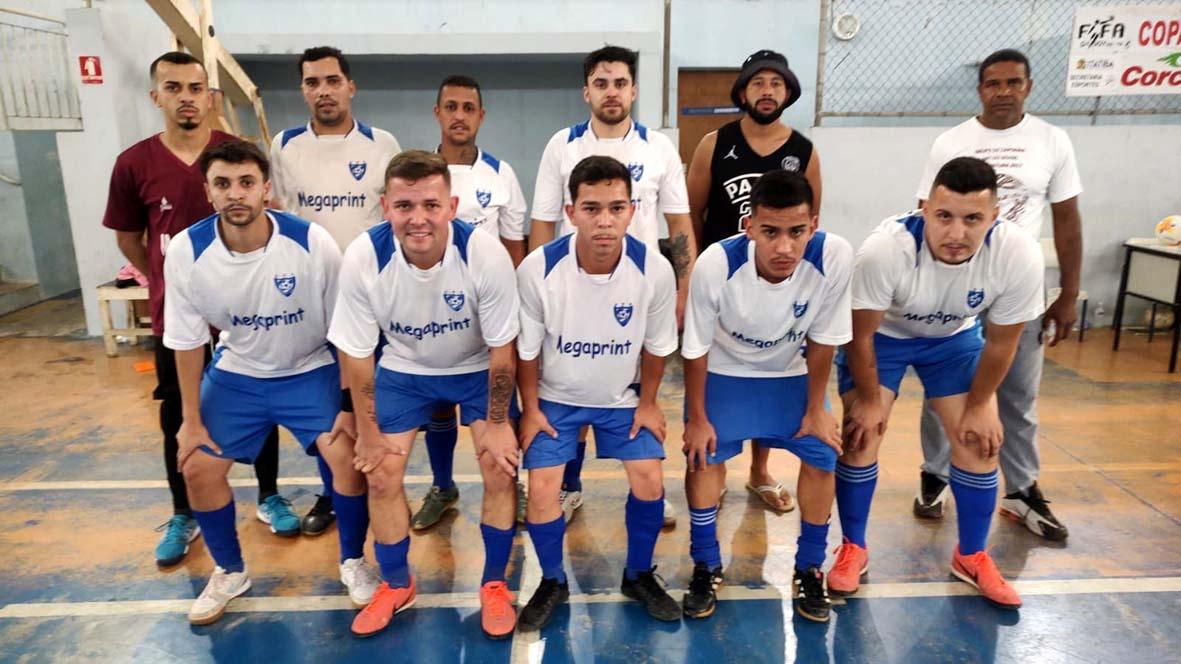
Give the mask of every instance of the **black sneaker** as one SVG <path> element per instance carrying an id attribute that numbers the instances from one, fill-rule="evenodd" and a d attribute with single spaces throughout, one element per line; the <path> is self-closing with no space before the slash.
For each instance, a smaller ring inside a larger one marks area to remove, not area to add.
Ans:
<path id="1" fill-rule="evenodd" d="M 696 563 L 688 589 L 683 596 L 683 612 L 685 616 L 692 618 L 703 618 L 711 616 L 716 610 L 717 591 L 723 584 L 724 578 L 721 568 L 712 571 L 703 563 Z"/>
<path id="2" fill-rule="evenodd" d="M 1048 505 L 1050 501 L 1046 500 L 1036 482 L 1025 493 L 1019 492 L 1005 495 L 1001 502 L 1000 512 L 1005 516 L 1020 522 L 1033 533 L 1049 540 L 1058 542 L 1065 541 L 1068 536 L 1068 530 L 1053 514 Z"/>
<path id="3" fill-rule="evenodd" d="M 559 583 L 556 579 L 543 579 L 525 607 L 520 612 L 517 625 L 518 629 L 524 631 L 535 631 L 539 630 L 549 623 L 558 606 L 569 601 L 569 590 L 568 583 L 563 582 Z"/>
<path id="4" fill-rule="evenodd" d="M 804 571 L 796 570 L 793 579 L 793 605 L 796 613 L 805 618 L 817 622 L 828 622 L 830 618 L 831 602 L 826 587 L 824 575 L 819 568 L 812 567 Z"/>
<path id="5" fill-rule="evenodd" d="M 639 573 L 635 580 L 629 580 L 625 570 L 621 585 L 621 591 L 625 596 L 638 601 L 642 604 L 651 617 L 664 621 L 678 621 L 683 611 L 666 591 L 663 580 L 655 572 L 656 567 L 654 565 L 650 570 Z"/>
<path id="6" fill-rule="evenodd" d="M 313 507 L 301 520 L 301 530 L 304 535 L 315 536 L 324 533 L 337 519 L 333 508 L 332 497 L 328 495 L 318 495 L 317 500 Z"/>
<path id="7" fill-rule="evenodd" d="M 920 491 L 914 500 L 913 511 L 916 517 L 931 519 L 941 519 L 944 515 L 946 500 L 949 493 L 948 482 L 935 475 L 922 470 L 920 484 Z"/>

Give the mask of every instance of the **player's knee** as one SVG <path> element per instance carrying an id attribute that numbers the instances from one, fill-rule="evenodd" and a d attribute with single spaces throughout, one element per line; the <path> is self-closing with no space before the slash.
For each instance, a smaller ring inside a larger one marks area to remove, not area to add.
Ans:
<path id="1" fill-rule="evenodd" d="M 367 475 L 370 496 L 382 500 L 394 500 L 403 495 L 404 489 L 401 473 L 396 471 L 388 466 L 385 459 L 380 465 Z"/>
<path id="2" fill-rule="evenodd" d="M 532 471 L 529 476 L 529 485 L 528 500 L 530 504 L 547 504 L 553 502 L 557 502 L 561 487 L 561 473 L 545 474 Z"/>
<path id="3" fill-rule="evenodd" d="M 631 480 L 631 491 L 639 500 L 655 500 L 663 496 L 663 477 L 659 464 L 644 464 L 629 472 Z"/>
<path id="4" fill-rule="evenodd" d="M 834 472 L 821 469 L 806 463 L 800 463 L 799 477 L 800 481 L 814 484 L 821 484 L 833 481 L 834 477 Z"/>

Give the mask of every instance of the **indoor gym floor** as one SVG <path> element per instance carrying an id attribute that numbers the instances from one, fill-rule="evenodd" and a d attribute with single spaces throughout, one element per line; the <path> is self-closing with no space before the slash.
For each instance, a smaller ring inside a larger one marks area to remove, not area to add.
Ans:
<path id="1" fill-rule="evenodd" d="M 480 482 L 465 429 L 456 463 L 461 502 L 433 531 L 412 537 L 411 562 L 418 584 L 418 603 L 375 639 L 357 640 L 347 633 L 353 613 L 336 576 L 337 535 L 286 540 L 275 537 L 253 516 L 256 495 L 249 467 L 234 468 L 239 532 L 255 587 L 215 626 L 191 627 L 184 615 L 213 567 L 200 539 L 182 565 L 161 572 L 152 559 L 157 527 L 168 515 L 155 405 L 150 396 L 155 374 L 135 370 L 151 352 L 122 345 L 119 357 L 106 358 L 100 341 L 82 338 L 78 299 L 51 300 L 0 319 L 0 380 L 5 394 L 0 412 L 0 617 L 0 661 L 390 661 L 549 662 L 727 661 L 872 662 L 1181 662 L 1181 374 L 1166 374 L 1168 338 L 1127 334 L 1121 352 L 1111 353 L 1108 330 L 1092 331 L 1081 345 L 1075 337 L 1048 352 L 1041 398 L 1042 485 L 1072 534 L 1066 546 L 1048 543 L 1000 517 L 994 521 L 991 553 L 1026 601 L 1019 613 L 995 609 L 947 574 L 956 535 L 953 512 L 941 522 L 917 522 L 909 510 L 918 479 L 918 384 L 908 377 L 887 436 L 870 530 L 871 577 L 857 597 L 836 608 L 828 626 L 792 618 L 789 590 L 799 512 L 778 516 L 763 509 L 744 490 L 746 456 L 733 464 L 719 524 L 727 581 L 717 613 L 709 620 L 658 624 L 618 593 L 625 554 L 622 512 L 627 480 L 617 462 L 589 460 L 585 471 L 587 502 L 566 536 L 572 601 L 539 636 L 492 643 L 480 634 L 477 595 L 483 557 L 478 528 Z M 670 423 L 666 489 L 681 515 L 677 527 L 662 533 L 655 560 L 678 598 L 691 573 L 682 477 L 679 365 L 671 362 L 661 397 Z M 314 465 L 284 432 L 280 486 L 302 514 L 320 485 Z M 510 569 L 510 587 L 531 591 L 538 574 L 528 538 L 519 534 Z M 406 481 L 415 506 L 431 482 L 424 451 L 418 443 Z M 771 465 L 779 478 L 793 485 L 798 461 L 777 451 Z M 835 548 L 841 533 L 834 518 L 829 544 Z"/>

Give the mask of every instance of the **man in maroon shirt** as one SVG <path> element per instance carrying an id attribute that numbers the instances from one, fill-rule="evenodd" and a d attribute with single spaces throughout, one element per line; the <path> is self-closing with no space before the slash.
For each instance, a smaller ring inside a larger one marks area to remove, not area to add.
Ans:
<path id="1" fill-rule="evenodd" d="M 214 102 L 203 65 L 189 53 L 169 52 L 154 60 L 149 71 L 154 86 L 149 95 L 163 115 L 165 130 L 130 147 L 117 158 L 110 180 L 109 194 L 103 225 L 116 231 L 118 246 L 128 261 L 148 277 L 150 311 L 155 341 L 155 360 L 158 384 L 153 395 L 160 402 L 160 424 L 164 437 L 164 458 L 175 515 L 161 528 L 166 532 L 155 549 L 157 564 L 162 567 L 178 564 L 188 552 L 190 543 L 200 532 L 191 514 L 184 479 L 177 467 L 178 445 L 176 435 L 183 420 L 174 354 L 162 344 L 164 300 L 163 265 L 169 239 L 189 226 L 215 212 L 206 197 L 197 159 L 206 147 L 234 139 L 231 135 L 211 129 L 208 121 Z M 299 535 L 299 520 L 290 509 L 290 503 L 277 492 L 278 454 L 278 429 L 273 430 L 255 464 L 259 485 L 259 516 L 277 534 L 287 536 Z"/>

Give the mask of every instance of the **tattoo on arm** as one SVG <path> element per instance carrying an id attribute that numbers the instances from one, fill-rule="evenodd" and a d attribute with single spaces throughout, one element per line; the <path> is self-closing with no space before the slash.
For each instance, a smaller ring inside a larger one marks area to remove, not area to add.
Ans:
<path id="1" fill-rule="evenodd" d="M 499 424 L 507 421 L 508 408 L 514 392 L 514 384 L 512 372 L 506 368 L 492 370 L 490 377 L 488 417 L 489 422 Z"/>
<path id="2" fill-rule="evenodd" d="M 375 411 L 375 392 L 373 380 L 367 380 L 361 385 L 360 392 L 363 394 L 366 408 L 366 416 L 373 422 L 377 422 Z"/>
<path id="3" fill-rule="evenodd" d="M 688 236 L 682 232 L 670 238 L 670 251 L 675 275 L 678 280 L 683 278 L 687 274 L 689 262 L 688 241 Z"/>

